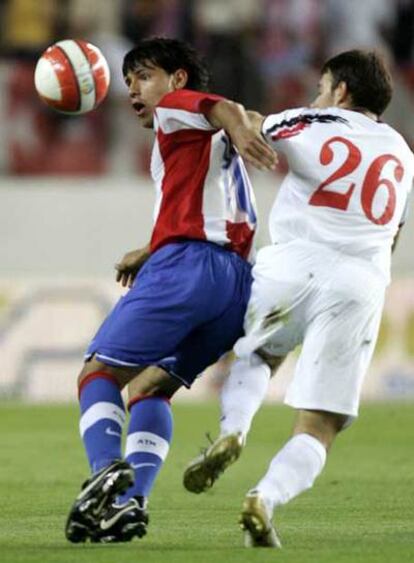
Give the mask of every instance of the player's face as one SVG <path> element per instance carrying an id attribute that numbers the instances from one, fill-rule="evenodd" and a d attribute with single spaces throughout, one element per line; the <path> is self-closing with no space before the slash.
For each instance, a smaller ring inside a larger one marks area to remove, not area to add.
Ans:
<path id="1" fill-rule="evenodd" d="M 135 70 L 129 72 L 125 80 L 128 87 L 130 100 L 137 116 L 142 126 L 146 128 L 152 128 L 154 111 L 156 107 L 164 95 L 176 89 L 175 74 L 170 75 L 164 70 L 149 64 L 147 65 L 138 65 Z"/>
<path id="2" fill-rule="evenodd" d="M 314 101 L 312 102 L 311 107 L 321 109 L 337 106 L 337 100 L 336 89 L 333 89 L 333 79 L 332 74 L 328 71 L 322 75 L 320 80 L 318 84 L 318 94 Z"/>

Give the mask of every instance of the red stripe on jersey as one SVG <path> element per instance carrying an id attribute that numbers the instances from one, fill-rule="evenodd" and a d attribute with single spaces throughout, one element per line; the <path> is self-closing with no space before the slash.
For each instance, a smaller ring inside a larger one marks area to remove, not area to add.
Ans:
<path id="1" fill-rule="evenodd" d="M 309 124 L 301 122 L 292 127 L 285 128 L 281 130 L 276 134 L 271 136 L 272 140 L 276 141 L 277 140 L 284 139 L 297 135 L 302 132 L 305 127 L 309 126 Z"/>
<path id="2" fill-rule="evenodd" d="M 182 239 L 191 239 L 206 240 L 206 235 L 204 229 L 204 220 L 202 210 L 204 183 L 209 169 L 212 132 L 207 132 L 195 130 L 182 130 L 172 134 L 164 134 L 159 128 L 157 135 L 159 149 L 164 165 L 164 175 L 162 183 L 162 201 L 151 239 L 151 252 L 170 242 Z"/>
<path id="3" fill-rule="evenodd" d="M 229 221 L 226 221 L 226 228 L 227 236 L 231 242 L 225 247 L 233 251 L 242 257 L 247 259 L 250 253 L 252 247 L 254 235 L 254 231 L 249 227 L 247 223 L 233 223 Z"/>
<path id="4" fill-rule="evenodd" d="M 162 98 L 157 107 L 173 109 L 178 109 L 194 113 L 199 113 L 206 115 L 210 110 L 218 101 L 223 100 L 223 97 L 217 95 L 183 89 L 181 89 L 168 93 Z"/>

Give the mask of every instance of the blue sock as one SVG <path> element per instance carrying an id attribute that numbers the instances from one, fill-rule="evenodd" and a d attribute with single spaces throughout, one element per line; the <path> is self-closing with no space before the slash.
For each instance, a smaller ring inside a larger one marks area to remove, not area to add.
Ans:
<path id="1" fill-rule="evenodd" d="M 121 458 L 121 447 L 122 429 L 125 418 L 125 411 L 122 397 L 118 386 L 115 381 L 103 372 L 96 372 L 87 377 L 81 385 L 79 398 L 81 411 L 80 430 L 91 469 L 94 473 L 107 466 L 115 460 Z"/>
<path id="2" fill-rule="evenodd" d="M 168 453 L 173 427 L 171 409 L 169 401 L 161 397 L 148 397 L 132 404 L 130 408 L 130 420 L 127 439 L 125 457 L 134 469 L 135 477 L 135 483 L 125 494 L 120 497 L 119 502 L 124 502 L 133 496 L 148 496 L 153 486 L 156 477 L 163 464 Z"/>

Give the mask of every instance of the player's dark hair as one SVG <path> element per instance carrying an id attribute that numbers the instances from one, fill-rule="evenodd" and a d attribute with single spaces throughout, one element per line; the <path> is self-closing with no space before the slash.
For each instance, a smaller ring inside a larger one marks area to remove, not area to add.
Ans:
<path id="1" fill-rule="evenodd" d="M 360 109 L 365 109 L 372 112 L 378 116 L 382 114 L 390 102 L 393 93 L 392 80 L 389 71 L 382 56 L 375 51 L 351 50 L 339 54 L 328 60 L 324 65 L 322 69 L 322 74 L 330 71 L 333 77 L 333 90 L 337 87 L 341 81 L 345 82 L 352 99 L 353 106 Z"/>
<path id="2" fill-rule="evenodd" d="M 168 38 L 156 37 L 141 41 L 130 51 L 125 55 L 122 70 L 125 78 L 130 71 L 134 72 L 138 66 L 145 66 L 149 64 L 164 69 L 169 75 L 179 69 L 184 69 L 188 75 L 188 81 L 185 87 L 192 90 L 208 91 L 210 79 L 210 72 L 204 59 L 191 45 L 180 40 Z"/>

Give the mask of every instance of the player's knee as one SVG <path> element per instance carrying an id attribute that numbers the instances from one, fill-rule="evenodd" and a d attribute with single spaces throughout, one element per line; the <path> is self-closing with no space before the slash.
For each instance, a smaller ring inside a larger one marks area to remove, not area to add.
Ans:
<path id="1" fill-rule="evenodd" d="M 170 375 L 160 368 L 154 367 L 148 367 L 138 376 L 131 381 L 128 387 L 129 399 L 132 400 L 136 397 L 143 396 L 165 397 L 170 399 L 181 386 L 179 382 L 171 377 Z"/>
<path id="2" fill-rule="evenodd" d="M 113 379 L 121 389 L 137 374 L 133 371 L 106 365 L 92 357 L 89 361 L 85 362 L 77 380 L 78 389 L 80 389 L 90 377 L 101 375 Z"/>
<path id="3" fill-rule="evenodd" d="M 254 353 L 258 356 L 270 367 L 273 376 L 276 372 L 285 359 L 287 357 L 285 356 L 274 356 L 268 353 L 262 349 L 259 349 Z"/>
<path id="4" fill-rule="evenodd" d="M 93 358 L 86 362 L 85 362 L 78 376 L 77 382 L 78 388 L 82 386 L 86 379 L 90 377 L 93 373 L 104 372 L 106 366 L 100 362 L 99 362 Z"/>
<path id="5" fill-rule="evenodd" d="M 341 414 L 322 411 L 304 410 L 300 410 L 299 409 L 294 427 L 294 434 L 306 433 L 316 438 L 329 450 L 333 443 L 337 434 L 349 424 L 349 416 Z"/>

